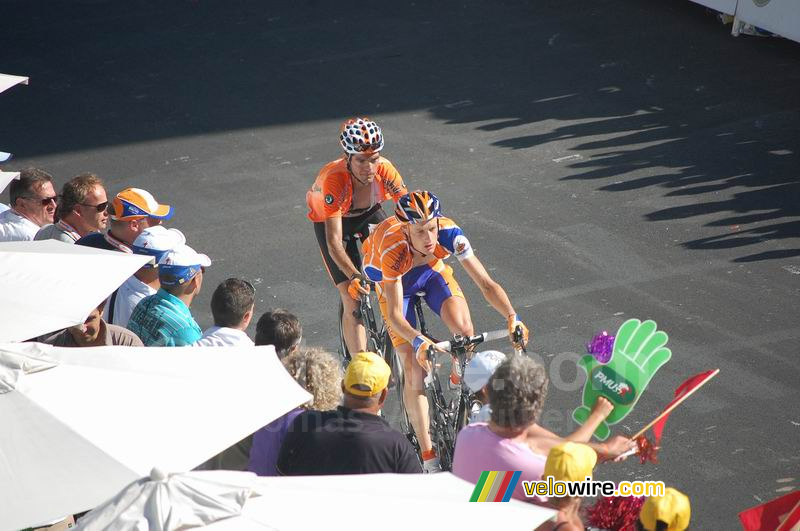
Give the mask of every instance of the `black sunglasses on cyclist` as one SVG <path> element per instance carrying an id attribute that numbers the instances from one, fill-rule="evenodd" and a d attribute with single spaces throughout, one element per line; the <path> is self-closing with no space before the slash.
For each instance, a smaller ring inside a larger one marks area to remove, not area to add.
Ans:
<path id="1" fill-rule="evenodd" d="M 82 206 L 93 208 L 99 213 L 107 210 L 109 205 L 109 201 L 107 201 L 94 205 L 86 204 L 82 203 L 78 203 Z"/>

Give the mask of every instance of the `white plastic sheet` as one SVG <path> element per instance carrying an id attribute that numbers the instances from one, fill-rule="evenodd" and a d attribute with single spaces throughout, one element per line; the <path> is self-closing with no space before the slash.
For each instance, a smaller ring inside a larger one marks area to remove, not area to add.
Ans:
<path id="1" fill-rule="evenodd" d="M 796 0 L 738 0 L 736 16 L 739 21 L 748 23 L 800 43 L 800 3 Z"/>
<path id="2" fill-rule="evenodd" d="M 4 172 L 0 171 L 0 193 L 2 193 L 10 183 L 13 180 L 18 178 L 20 174 L 19 172 Z"/>
<path id="3" fill-rule="evenodd" d="M 0 74 L 0 93 L 18 84 L 24 84 L 26 85 L 30 82 L 28 77 L 5 74 Z"/>

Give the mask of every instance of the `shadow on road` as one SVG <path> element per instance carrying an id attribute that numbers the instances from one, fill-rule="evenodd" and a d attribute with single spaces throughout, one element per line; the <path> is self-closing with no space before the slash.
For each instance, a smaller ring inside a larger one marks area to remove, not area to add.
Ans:
<path id="1" fill-rule="evenodd" d="M 595 181 L 604 192 L 630 192 L 647 188 L 662 190 L 670 206 L 648 213 L 648 221 L 695 219 L 706 227 L 718 227 L 718 234 L 681 243 L 688 249 L 741 248 L 740 262 L 798 256 L 798 167 L 800 148 L 800 46 L 780 39 L 734 38 L 710 14 L 688 2 L 605 0 L 597 2 L 400 2 L 346 9 L 335 3 L 308 0 L 281 4 L 251 1 L 110 2 L 86 0 L 82 2 L 5 2 L 2 71 L 31 76 L 31 86 L 10 91 L 0 98 L 1 148 L 27 159 L 49 154 L 241 129 L 339 118 L 354 113 L 384 114 L 422 109 L 449 124 L 473 124 L 497 150 L 540 151 L 553 147 L 577 156 L 564 180 Z M 747 246 L 764 241 L 783 243 L 780 249 L 748 254 Z"/>

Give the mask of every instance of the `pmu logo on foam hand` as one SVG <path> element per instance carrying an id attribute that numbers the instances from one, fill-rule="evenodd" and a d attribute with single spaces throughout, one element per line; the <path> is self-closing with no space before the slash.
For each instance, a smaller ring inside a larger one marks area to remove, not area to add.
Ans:
<path id="1" fill-rule="evenodd" d="M 521 471 L 483 471 L 469 501 L 472 502 L 508 502 L 511 498 L 514 491 L 520 479 Z"/>
<path id="2" fill-rule="evenodd" d="M 609 367 L 601 365 L 597 367 L 593 375 L 593 379 L 595 382 L 595 389 L 599 389 L 613 394 L 619 404 L 626 405 L 631 403 L 637 395 L 632 384 L 626 379 Z"/>

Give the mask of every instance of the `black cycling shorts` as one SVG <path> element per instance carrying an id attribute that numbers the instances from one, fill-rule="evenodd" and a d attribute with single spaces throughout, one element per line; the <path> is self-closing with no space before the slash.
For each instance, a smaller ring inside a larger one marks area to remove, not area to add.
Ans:
<path id="1" fill-rule="evenodd" d="M 357 269 L 361 272 L 362 264 L 361 256 L 356 240 L 364 241 L 369 235 L 369 225 L 376 225 L 388 217 L 379 203 L 361 215 L 352 217 L 342 217 L 342 227 L 343 243 L 346 253 Z M 314 230 L 324 263 L 335 285 L 350 279 L 338 267 L 329 252 L 326 239 L 325 222 L 314 222 Z"/>

